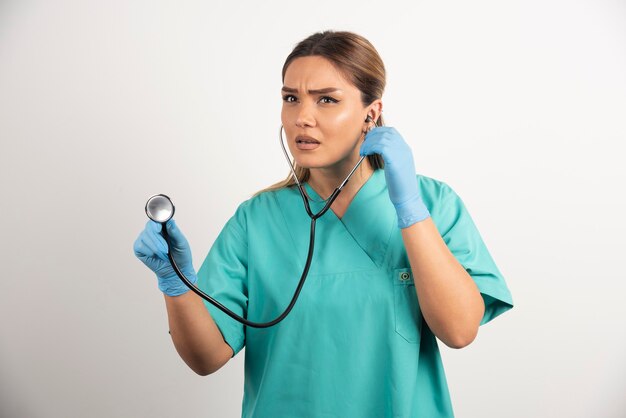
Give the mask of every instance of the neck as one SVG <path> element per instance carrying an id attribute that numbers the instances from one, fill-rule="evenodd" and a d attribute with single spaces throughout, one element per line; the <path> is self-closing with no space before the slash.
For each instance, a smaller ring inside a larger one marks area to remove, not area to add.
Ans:
<path id="1" fill-rule="evenodd" d="M 323 199 L 327 199 L 338 186 L 343 182 L 360 158 L 357 153 L 356 158 L 349 158 L 331 167 L 310 169 L 309 184 Z M 368 158 L 365 158 L 358 168 L 357 168 L 348 182 L 344 187 L 338 199 L 350 201 L 361 187 L 369 178 L 373 172 L 373 170 L 369 162 Z"/>

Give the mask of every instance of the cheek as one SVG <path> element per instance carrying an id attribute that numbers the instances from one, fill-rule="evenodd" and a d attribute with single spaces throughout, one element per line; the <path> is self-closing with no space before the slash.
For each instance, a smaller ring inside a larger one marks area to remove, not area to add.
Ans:
<path id="1" fill-rule="evenodd" d="M 346 107 L 339 108 L 334 112 L 331 113 L 330 116 L 332 118 L 337 122 L 341 122 L 342 123 L 354 121 L 356 114 L 353 107 L 349 106 L 344 106 Z"/>
<path id="2" fill-rule="evenodd" d="M 332 135 L 338 135 L 342 137 L 352 139 L 352 135 L 358 134 L 359 128 L 359 115 L 352 109 L 344 109 L 325 116 L 324 124 L 327 132 Z"/>

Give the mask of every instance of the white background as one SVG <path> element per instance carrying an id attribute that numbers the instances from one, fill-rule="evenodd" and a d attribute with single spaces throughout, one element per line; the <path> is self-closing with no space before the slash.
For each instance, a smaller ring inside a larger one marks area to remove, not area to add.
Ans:
<path id="1" fill-rule="evenodd" d="M 626 330 L 624 148 L 626 137 L 626 2 L 605 0 L 429 1 L 390 3 L 367 1 L 263 2 L 153 1 L 4 1 L 0 2 L 0 183 L 1 187 L 0 364 L 0 417 L 237 417 L 241 410 L 244 350 L 218 372 L 205 378 L 195 375 L 178 356 L 170 340 L 164 302 L 154 276 L 133 254 L 132 245 L 147 221 L 143 208 L 149 196 L 165 192 L 175 201 L 177 222 L 191 243 L 197 269 L 237 204 L 289 173 L 276 138 L 280 122 L 280 71 L 285 58 L 297 42 L 318 30 L 353 30 L 369 39 L 380 52 L 389 73 L 384 101 L 386 123 L 397 128 L 413 149 L 417 172 L 447 182 L 463 198 L 513 295 L 515 308 L 481 328 L 477 339 L 465 349 L 453 350 L 440 343 L 455 413 L 459 417 L 626 417 Z"/>

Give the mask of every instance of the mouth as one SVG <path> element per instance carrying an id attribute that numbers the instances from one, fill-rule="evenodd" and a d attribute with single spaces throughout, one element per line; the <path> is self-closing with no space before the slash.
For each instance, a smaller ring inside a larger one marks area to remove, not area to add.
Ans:
<path id="1" fill-rule="evenodd" d="M 314 138 L 309 136 L 304 135 L 300 135 L 296 137 L 296 143 L 299 144 L 319 144 L 321 143 Z"/>
<path id="2" fill-rule="evenodd" d="M 302 151 L 310 151 L 314 150 L 319 147 L 320 143 L 319 141 L 312 137 L 304 135 L 300 135 L 296 137 L 296 148 Z"/>

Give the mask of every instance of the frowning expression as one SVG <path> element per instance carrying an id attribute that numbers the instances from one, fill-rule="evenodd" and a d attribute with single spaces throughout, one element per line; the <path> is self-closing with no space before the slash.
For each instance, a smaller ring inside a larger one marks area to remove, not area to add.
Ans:
<path id="1" fill-rule="evenodd" d="M 289 148 L 299 166 L 309 168 L 321 168 L 330 167 L 358 157 L 358 153 L 367 125 L 364 121 L 367 116 L 367 108 L 362 103 L 360 91 L 344 77 L 330 61 L 320 56 L 299 57 L 291 62 L 286 71 L 282 91 L 283 103 L 281 116 Z"/>

